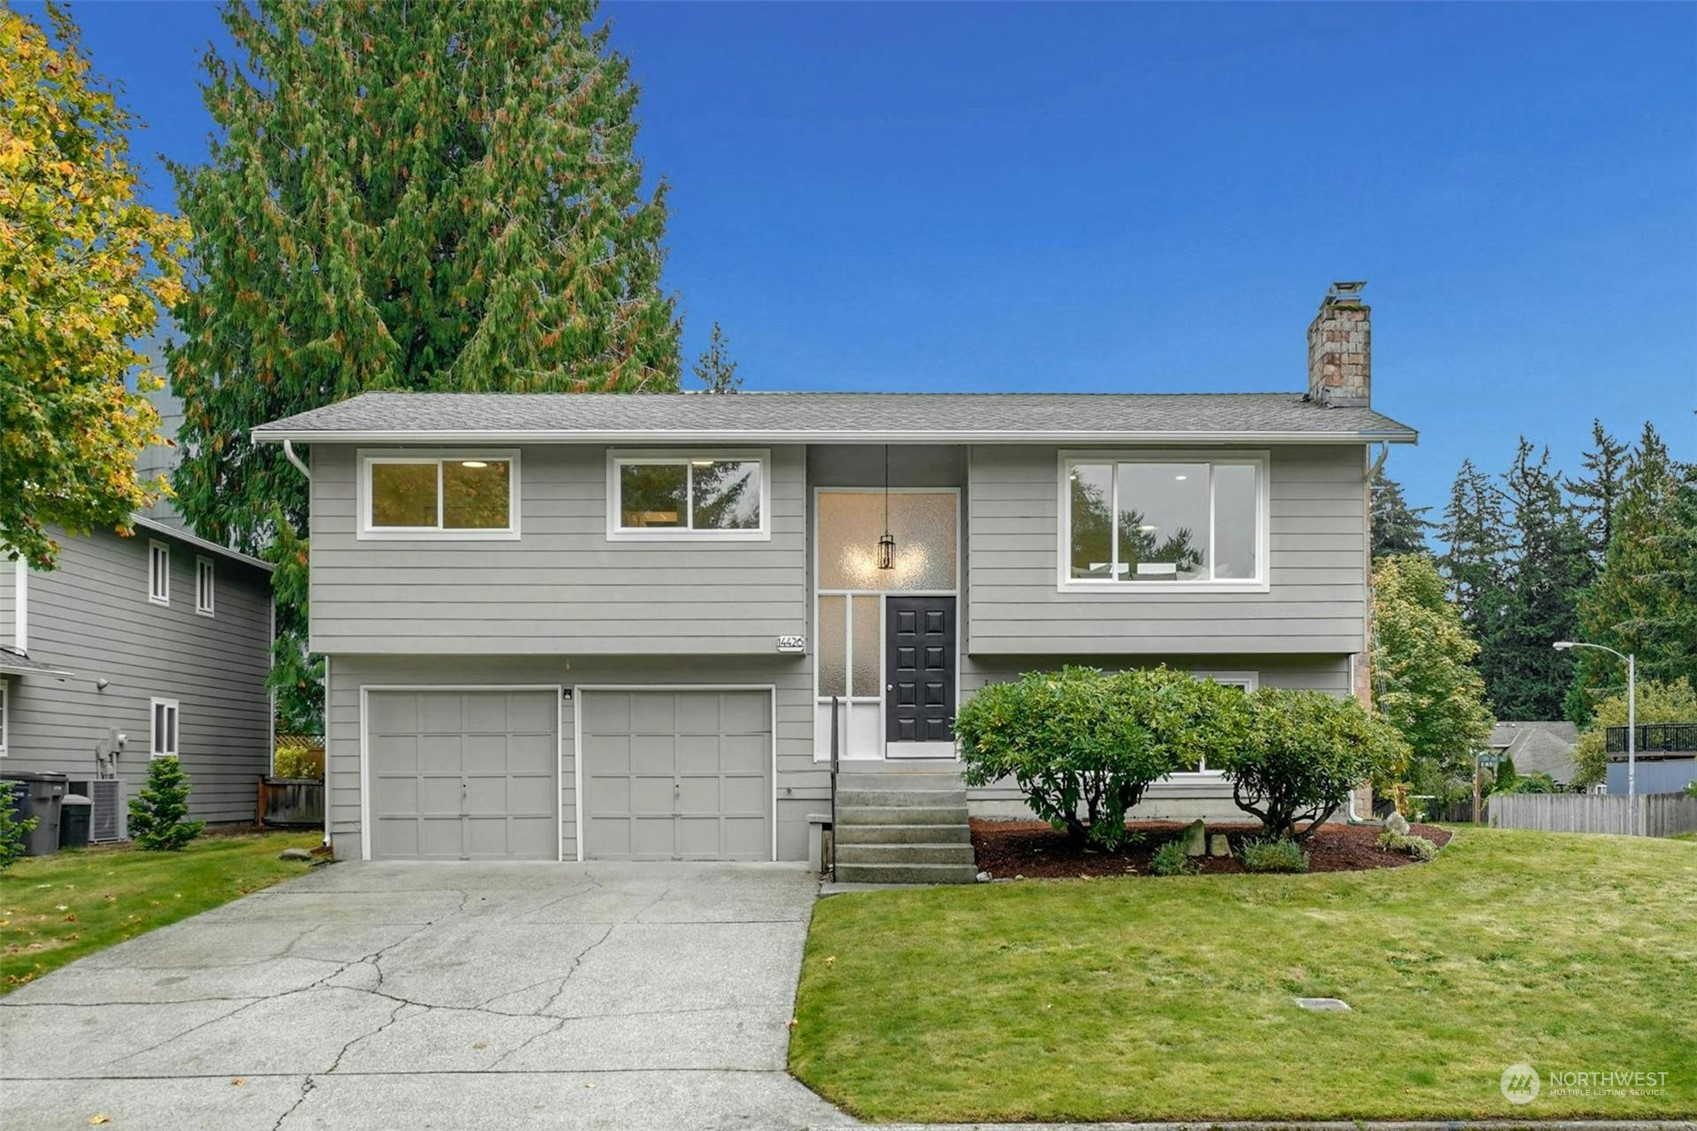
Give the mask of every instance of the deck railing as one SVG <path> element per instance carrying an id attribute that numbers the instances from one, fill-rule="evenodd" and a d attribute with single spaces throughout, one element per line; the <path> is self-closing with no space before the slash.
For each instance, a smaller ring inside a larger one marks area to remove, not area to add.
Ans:
<path id="1" fill-rule="evenodd" d="M 1636 751 L 1638 755 L 1650 754 L 1683 753 L 1697 754 L 1697 723 L 1676 723 L 1672 724 L 1641 724 L 1636 727 Z M 1627 734 L 1629 727 L 1606 727 L 1605 748 L 1608 754 L 1626 754 L 1628 749 Z"/>

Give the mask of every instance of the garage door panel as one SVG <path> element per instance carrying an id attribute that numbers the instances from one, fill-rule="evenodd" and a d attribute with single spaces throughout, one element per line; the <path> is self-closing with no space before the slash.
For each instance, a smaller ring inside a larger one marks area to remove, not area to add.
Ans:
<path id="1" fill-rule="evenodd" d="M 558 828 L 553 813 L 543 817 L 515 817 L 510 820 L 507 835 L 510 855 L 551 860 L 557 855 Z"/>
<path id="2" fill-rule="evenodd" d="M 514 775 L 543 775 L 551 777 L 559 756 L 558 743 L 552 734 L 515 734 L 508 736 L 506 743 L 507 772 Z"/>
<path id="3" fill-rule="evenodd" d="M 418 770 L 423 773 L 450 773 L 458 775 L 463 763 L 464 742 L 460 735 L 425 734 L 418 737 Z"/>
<path id="4" fill-rule="evenodd" d="M 423 693 L 416 696 L 417 710 L 417 727 L 421 732 L 429 734 L 451 734 L 457 736 L 463 732 L 463 696 L 456 693 Z"/>
<path id="5" fill-rule="evenodd" d="M 465 733 L 480 735 L 503 735 L 512 730 L 521 728 L 510 716 L 509 705 L 512 697 L 504 693 L 474 693 L 462 695 L 463 715 L 461 728 Z"/>
<path id="6" fill-rule="evenodd" d="M 369 741 L 369 751 L 373 765 L 382 767 L 397 774 L 417 773 L 418 765 L 418 741 L 416 736 L 371 735 Z"/>
<path id="7" fill-rule="evenodd" d="M 399 858 L 415 858 L 421 855 L 419 836 L 419 823 L 416 819 L 409 817 L 404 819 L 391 819 L 379 818 L 374 821 L 373 836 L 373 853 L 380 857 Z"/>
<path id="8" fill-rule="evenodd" d="M 390 734 L 410 735 L 417 732 L 419 722 L 417 696 L 412 694 L 386 692 L 380 695 L 370 695 L 367 706 L 367 727 L 371 735 Z"/>
<path id="9" fill-rule="evenodd" d="M 771 855 L 771 697 L 769 691 L 664 691 L 600 692 L 589 689 L 580 695 L 585 855 L 593 859 L 769 859 Z M 622 731 L 609 721 L 626 712 L 629 720 Z M 620 779 L 627 784 L 623 794 L 612 784 Z"/>

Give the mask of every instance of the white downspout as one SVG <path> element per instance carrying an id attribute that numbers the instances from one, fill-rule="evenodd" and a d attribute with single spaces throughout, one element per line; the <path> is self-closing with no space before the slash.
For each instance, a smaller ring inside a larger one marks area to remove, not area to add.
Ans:
<path id="1" fill-rule="evenodd" d="M 301 473 L 307 480 L 311 481 L 311 473 L 309 468 L 299 457 L 293 448 L 291 440 L 285 439 L 282 443 L 282 451 L 285 456 Z"/>

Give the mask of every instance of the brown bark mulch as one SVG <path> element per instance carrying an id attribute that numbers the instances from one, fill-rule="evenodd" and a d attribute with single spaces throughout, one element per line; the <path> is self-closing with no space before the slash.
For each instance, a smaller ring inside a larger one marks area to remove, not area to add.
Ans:
<path id="1" fill-rule="evenodd" d="M 1160 845 L 1177 838 L 1187 825 L 1175 822 L 1133 822 L 1129 827 L 1135 832 L 1134 842 L 1112 852 L 1073 844 L 1064 834 L 1038 821 L 1001 821 L 974 818 L 970 825 L 978 867 L 995 878 L 1065 878 L 1149 875 L 1149 861 Z M 1335 872 L 1398 867 L 1414 863 L 1410 856 L 1381 848 L 1377 842 L 1383 829 L 1375 825 L 1326 824 L 1304 843 L 1311 872 Z M 1260 827 L 1252 823 L 1208 824 L 1208 834 L 1225 833 L 1235 855 L 1228 857 L 1196 857 L 1200 872 L 1212 874 L 1241 873 L 1245 871 L 1237 854 L 1243 841 L 1261 835 Z M 1449 830 L 1427 825 L 1413 825 L 1410 831 L 1443 847 L 1452 836 Z"/>

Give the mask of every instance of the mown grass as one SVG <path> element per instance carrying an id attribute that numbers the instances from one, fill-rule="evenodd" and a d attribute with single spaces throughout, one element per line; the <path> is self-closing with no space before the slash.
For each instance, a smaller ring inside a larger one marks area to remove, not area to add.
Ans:
<path id="1" fill-rule="evenodd" d="M 1660 840 L 1463 829 L 1432 864 L 1383 871 L 1296 876 L 1205 876 L 1013 883 L 834 896 L 817 905 L 807 947 L 789 1063 L 800 1080 L 860 1117 L 889 1121 L 1350 1118 L 1613 1117 L 1691 1116 L 1697 1109 L 1697 845 Z M 1550 1086 L 1529 1106 L 1509 1105 L 1498 1087 L 1503 1069 L 1519 1062 L 1546 1071 L 1666 1071 L 1663 1095 L 1556 1095 Z M 1295 996 L 1341 996 L 1352 1013 L 1309 1013 L 1295 1007 Z"/>
<path id="2" fill-rule="evenodd" d="M 180 852 L 145 852 L 129 846 L 98 847 L 21 860 L 0 874 L 0 994 L 81 957 L 127 939 L 209 909 L 306 871 L 306 863 L 277 859 L 285 847 L 313 848 L 322 839 L 315 832 L 204 836 Z"/>

